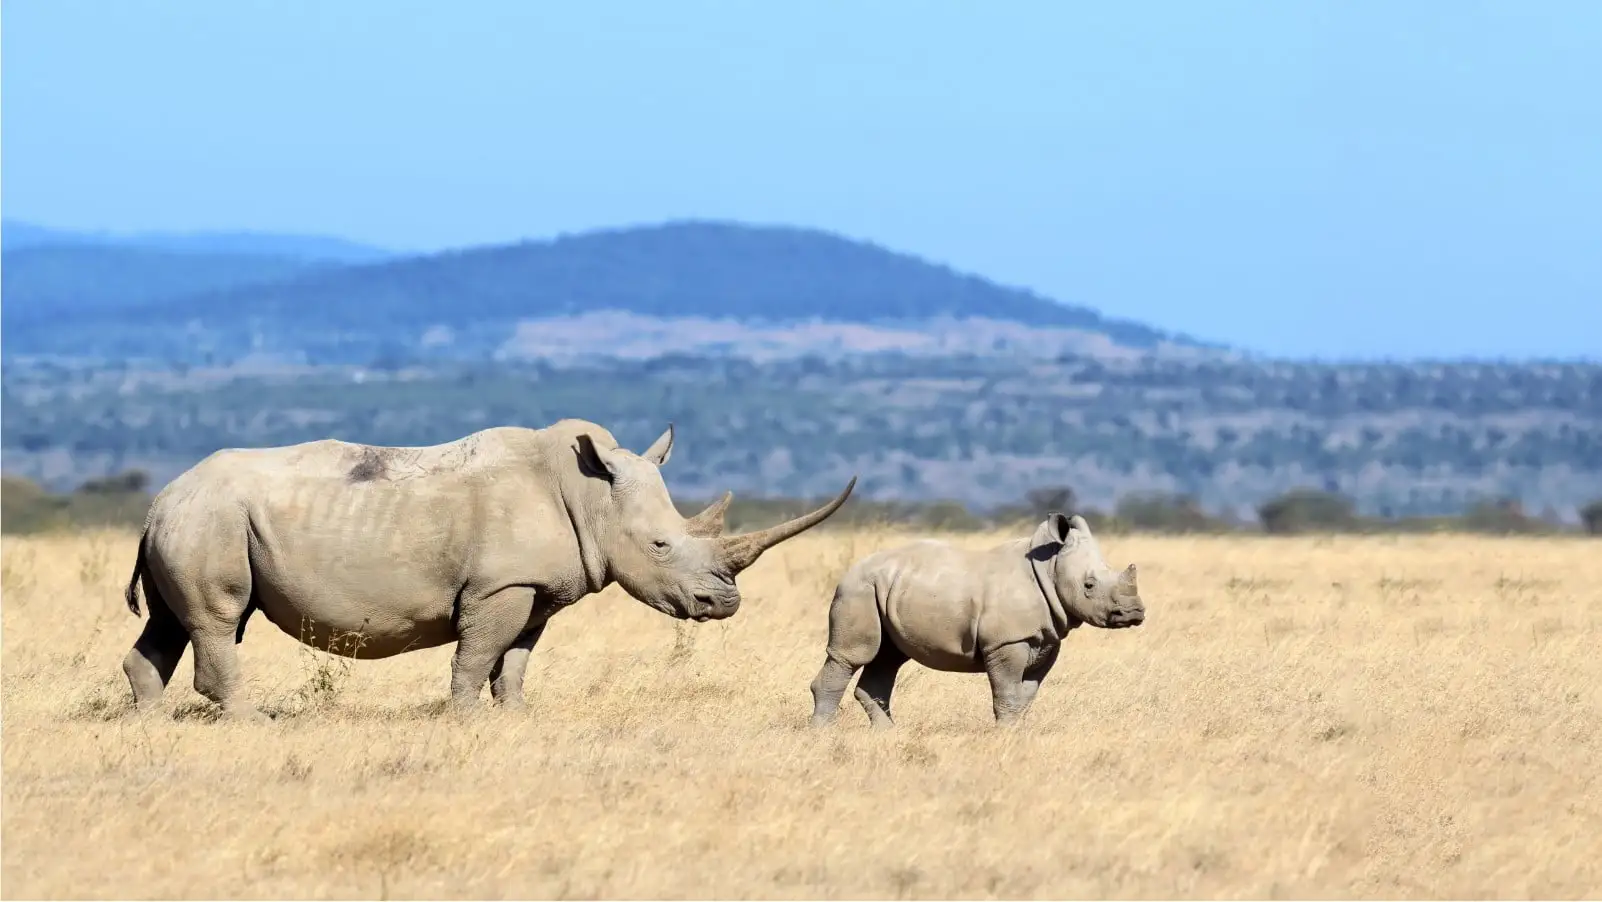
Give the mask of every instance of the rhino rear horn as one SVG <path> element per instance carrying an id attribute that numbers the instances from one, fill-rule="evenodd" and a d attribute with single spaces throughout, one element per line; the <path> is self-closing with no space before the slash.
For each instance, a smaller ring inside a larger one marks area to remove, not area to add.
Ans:
<path id="1" fill-rule="evenodd" d="M 716 538 L 722 536 L 726 528 L 725 517 L 733 498 L 732 491 L 726 492 L 723 497 L 686 521 L 686 530 L 689 535 L 699 538 Z"/>
<path id="2" fill-rule="evenodd" d="M 842 506 L 851 494 L 857 481 L 855 475 L 841 494 L 824 506 L 810 513 L 766 529 L 731 537 L 724 537 L 719 551 L 722 563 L 732 573 L 737 573 L 750 566 L 768 549 L 811 528 L 826 519 Z"/>

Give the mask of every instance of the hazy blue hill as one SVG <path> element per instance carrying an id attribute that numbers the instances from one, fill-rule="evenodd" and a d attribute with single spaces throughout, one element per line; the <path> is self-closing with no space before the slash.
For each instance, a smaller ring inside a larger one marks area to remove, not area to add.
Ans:
<path id="1" fill-rule="evenodd" d="M 0 248 L 7 252 L 40 247 L 94 246 L 148 249 L 193 254 L 251 255 L 343 263 L 368 263 L 395 257 L 391 251 L 334 237 L 243 231 L 226 231 L 183 233 L 134 233 L 128 234 L 57 229 L 6 218 L 0 228 Z"/>
<path id="2" fill-rule="evenodd" d="M 6 252 L 45 245 L 74 244 L 90 243 L 97 240 L 84 234 L 59 230 L 10 219 L 5 219 L 0 224 L 0 249 Z"/>
<path id="3" fill-rule="evenodd" d="M 1121 345 L 1146 348 L 1164 339 L 1193 345 L 1201 342 L 1002 285 L 881 247 L 814 230 L 711 222 L 677 222 L 356 264 L 316 263 L 286 256 L 186 252 L 106 245 L 39 245 L 3 254 L 8 353 L 183 361 L 234 359 L 251 350 L 324 362 L 403 359 L 420 352 L 421 335 L 434 326 L 447 326 L 455 337 L 448 349 L 425 352 L 478 358 L 507 342 L 519 321 L 608 310 L 665 318 L 702 317 L 775 324 L 820 320 L 850 323 L 904 323 L 947 317 L 976 317 L 1102 333 Z M 84 315 L 72 322 L 45 315 L 71 307 Z"/>
<path id="4" fill-rule="evenodd" d="M 593 232 L 546 241 L 463 250 L 308 275 L 286 282 L 197 296 L 167 307 L 185 318 L 214 316 L 219 311 L 267 318 L 313 317 L 333 327 L 352 328 L 382 321 L 395 324 L 460 326 L 613 309 L 654 316 L 699 316 L 775 322 L 821 319 L 851 322 L 915 320 L 944 316 L 976 316 L 1104 332 L 1125 345 L 1148 346 L 1169 335 L 1139 323 L 1107 318 L 1091 309 L 1066 305 L 869 244 L 811 230 L 705 222 L 681 223 Z"/>
<path id="5" fill-rule="evenodd" d="M 84 245 L 41 245 L 19 250 L 7 250 L 0 259 L 0 289 L 6 326 L 31 324 L 46 320 L 62 320 L 64 327 L 84 328 L 89 325 L 82 316 L 110 316 L 119 310 L 161 303 L 169 299 L 272 282 L 324 268 L 328 265 L 295 258 L 233 253 L 182 253 L 133 247 Z"/>

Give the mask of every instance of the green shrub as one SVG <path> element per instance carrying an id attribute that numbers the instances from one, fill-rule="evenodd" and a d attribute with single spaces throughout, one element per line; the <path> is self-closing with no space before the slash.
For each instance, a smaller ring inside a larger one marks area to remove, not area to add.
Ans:
<path id="1" fill-rule="evenodd" d="M 1130 530 L 1179 533 L 1219 531 L 1225 527 L 1222 523 L 1206 515 L 1192 496 L 1163 492 L 1144 492 L 1123 496 L 1116 506 L 1115 517 Z"/>
<path id="2" fill-rule="evenodd" d="M 1587 534 L 1602 536 L 1602 499 L 1597 499 L 1581 508 L 1580 515 Z"/>
<path id="3" fill-rule="evenodd" d="M 1492 501 L 1486 501 L 1475 504 L 1460 518 L 1460 528 L 1472 532 L 1495 534 L 1536 534 L 1554 531 L 1551 526 L 1525 514 L 1520 503 L 1512 498 Z"/>
<path id="4" fill-rule="evenodd" d="M 136 528 L 142 526 L 151 498 L 143 489 L 149 480 L 142 472 L 134 471 L 87 482 L 76 492 L 69 494 L 53 494 L 30 479 L 8 475 L 0 479 L 0 531 L 9 534 L 20 534 L 100 527 Z"/>
<path id="5" fill-rule="evenodd" d="M 1264 530 L 1272 534 L 1292 534 L 1314 532 L 1349 531 L 1359 526 L 1352 499 L 1339 494 L 1312 489 L 1294 489 L 1261 505 L 1257 511 Z"/>

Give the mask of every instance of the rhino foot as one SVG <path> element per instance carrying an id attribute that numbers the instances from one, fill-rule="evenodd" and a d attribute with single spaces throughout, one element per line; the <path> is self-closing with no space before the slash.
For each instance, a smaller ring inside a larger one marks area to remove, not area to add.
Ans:
<path id="1" fill-rule="evenodd" d="M 481 704 L 479 699 L 474 697 L 463 698 L 453 697 L 445 704 L 445 713 L 448 718 L 461 722 L 472 720 L 481 716 L 485 713 L 485 706 Z"/>
<path id="2" fill-rule="evenodd" d="M 222 718 L 231 722 L 262 725 L 274 723 L 272 718 L 249 704 L 237 704 L 225 706 L 222 713 Z"/>
<path id="3" fill-rule="evenodd" d="M 526 714 L 529 706 L 523 697 L 509 697 L 496 700 L 492 703 L 492 708 L 501 713 L 512 715 L 519 715 Z"/>
<path id="4" fill-rule="evenodd" d="M 140 702 L 136 701 L 132 707 L 128 709 L 125 716 L 137 722 L 147 722 L 157 719 L 166 712 L 164 706 L 158 702 Z"/>

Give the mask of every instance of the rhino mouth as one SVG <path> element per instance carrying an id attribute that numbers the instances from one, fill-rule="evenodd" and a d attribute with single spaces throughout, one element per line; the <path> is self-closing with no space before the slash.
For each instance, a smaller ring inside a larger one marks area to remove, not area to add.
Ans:
<path id="1" fill-rule="evenodd" d="M 679 618 L 683 620 L 693 620 L 698 623 L 704 623 L 710 620 L 723 620 L 728 617 L 734 617 L 734 611 L 740 608 L 740 596 L 727 596 L 711 593 L 695 593 L 683 602 Z"/>
<path id="2" fill-rule="evenodd" d="M 683 617 L 698 623 L 704 623 L 727 615 L 722 613 L 722 609 L 711 595 L 702 593 L 696 593 L 690 604 L 686 605 Z"/>
<path id="3" fill-rule="evenodd" d="M 1135 627 L 1142 624 L 1144 620 L 1144 612 L 1140 610 L 1124 611 L 1112 611 L 1107 618 L 1107 628 L 1118 629 Z"/>

